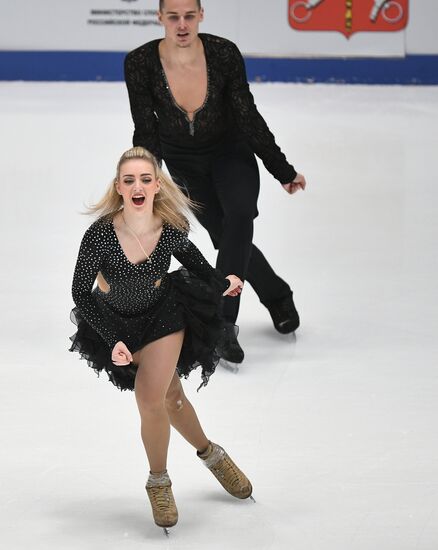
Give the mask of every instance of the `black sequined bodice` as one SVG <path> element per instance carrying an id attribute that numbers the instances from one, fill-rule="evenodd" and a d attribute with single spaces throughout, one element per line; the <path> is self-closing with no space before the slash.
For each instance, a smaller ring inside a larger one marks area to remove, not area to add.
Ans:
<path id="1" fill-rule="evenodd" d="M 101 218 L 90 226 L 82 239 L 73 279 L 72 290 L 73 299 L 87 323 L 95 329 L 112 349 L 119 338 L 102 313 L 102 309 L 98 307 L 97 300 L 103 301 L 112 311 L 124 316 L 134 316 L 145 312 L 156 304 L 166 289 L 166 276 L 173 256 L 187 269 L 203 280 L 209 282 L 213 279 L 219 281 L 224 290 L 229 286 L 229 282 L 207 262 L 195 245 L 190 241 L 185 233 L 167 224 L 163 225 L 162 233 L 156 246 L 149 259 L 135 265 L 128 260 L 119 242 L 111 219 Z M 92 290 L 99 270 L 109 285 L 109 292 L 104 292 L 98 289 Z"/>
<path id="2" fill-rule="evenodd" d="M 269 172 L 282 183 L 292 182 L 296 175 L 296 171 L 287 161 L 264 120 L 257 109 L 247 81 L 244 62 L 240 52 L 235 44 L 223 38 L 207 34 L 198 34 L 203 44 L 207 64 L 208 78 L 207 96 L 203 105 L 195 114 L 194 118 L 191 122 L 184 110 L 176 104 L 166 79 L 159 55 L 159 40 L 151 41 L 129 53 L 125 60 L 125 78 L 128 90 L 132 115 L 135 127 L 133 142 L 135 146 L 142 146 L 151 151 L 160 161 L 163 157 L 161 142 L 195 149 L 242 135 L 256 155 L 260 157 Z"/>

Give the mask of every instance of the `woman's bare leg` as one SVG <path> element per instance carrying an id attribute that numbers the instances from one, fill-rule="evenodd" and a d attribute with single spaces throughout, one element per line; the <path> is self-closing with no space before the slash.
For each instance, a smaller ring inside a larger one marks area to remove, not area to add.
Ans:
<path id="1" fill-rule="evenodd" d="M 252 485 L 246 476 L 237 466 L 223 448 L 207 439 L 203 431 L 193 407 L 184 394 L 181 383 L 176 373 L 175 374 L 166 396 L 166 404 L 172 426 L 190 443 L 197 449 L 199 456 L 225 489 L 233 496 L 242 499 L 250 497 L 252 493 Z"/>
<path id="2" fill-rule="evenodd" d="M 166 406 L 171 425 L 198 451 L 202 452 L 208 447 L 209 441 L 205 435 L 195 411 L 192 405 L 185 395 L 182 386 L 181 382 L 176 372 L 175 373 L 166 396 Z"/>
<path id="3" fill-rule="evenodd" d="M 173 377 L 183 341 L 184 331 L 182 330 L 159 339 L 147 345 L 134 355 L 134 361 L 139 365 L 135 382 L 135 392 L 137 403 L 141 418 L 141 435 L 149 462 L 151 472 L 158 473 L 166 470 L 167 462 L 167 454 L 170 435 L 170 423 L 169 416 L 166 406 L 166 396 Z"/>
<path id="4" fill-rule="evenodd" d="M 252 487 L 250 482 L 234 463 L 223 449 L 206 438 L 193 407 L 185 395 L 176 372 L 176 367 L 184 336 L 184 330 L 169 335 L 147 345 L 134 355 L 134 361 L 139 365 L 135 383 L 135 393 L 141 417 L 141 434 L 150 465 L 150 474 L 146 487 L 152 506 L 155 522 L 159 525 L 169 527 L 177 522 L 178 514 L 172 493 L 170 480 L 165 471 L 167 467 L 167 456 L 170 433 L 170 422 L 187 441 L 195 447 L 208 467 L 227 491 L 238 498 L 247 498 L 251 495 Z M 163 475 L 168 477 L 163 482 Z"/>

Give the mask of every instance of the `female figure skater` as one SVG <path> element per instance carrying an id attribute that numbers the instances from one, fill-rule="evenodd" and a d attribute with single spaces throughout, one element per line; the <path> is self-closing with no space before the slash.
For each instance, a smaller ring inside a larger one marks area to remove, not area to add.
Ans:
<path id="1" fill-rule="evenodd" d="M 259 173 L 254 153 L 260 157 L 269 171 L 290 194 L 305 188 L 306 179 L 289 164 L 255 105 L 247 80 L 243 59 L 236 45 L 222 37 L 197 33 L 204 14 L 200 0 L 160 0 L 158 16 L 165 32 L 164 39 L 151 41 L 129 53 L 125 61 L 125 75 L 134 125 L 133 144 L 150 149 L 159 161 L 164 160 L 174 180 L 195 201 L 203 206 L 196 214 L 199 221 L 207 230 L 218 253 L 217 266 L 223 273 L 234 273 L 250 283 L 270 313 L 276 329 L 282 333 L 293 332 L 299 325 L 299 317 L 294 305 L 292 291 L 288 284 L 275 273 L 260 250 L 253 243 L 253 220 L 257 215 L 257 202 L 259 190 Z M 243 362 L 244 353 L 237 340 L 234 325 L 238 315 L 239 299 L 225 298 L 224 315 L 227 322 L 219 351 L 224 359 L 237 363 Z"/>
<path id="2" fill-rule="evenodd" d="M 166 529 L 176 524 L 178 515 L 166 466 L 171 424 L 196 449 L 199 457 L 229 493 L 243 500 L 251 496 L 252 488 L 249 481 L 220 446 L 209 441 L 203 431 L 193 407 L 184 394 L 179 376 L 187 377 L 198 364 L 202 369 L 202 386 L 206 384 L 218 361 L 215 349 L 221 330 L 221 319 L 218 310 L 222 295 L 236 296 L 241 292 L 242 281 L 234 275 L 223 276 L 209 264 L 187 237 L 188 224 L 186 215 L 189 211 L 190 202 L 169 177 L 164 174 L 152 154 L 140 147 L 134 147 L 123 154 L 117 166 L 117 175 L 104 197 L 92 210 L 102 215 L 87 230 L 82 240 L 74 274 L 72 292 L 76 307 L 71 313 L 77 328 L 70 351 L 78 351 L 96 372 L 106 371 L 112 383 L 120 389 L 134 390 L 141 419 L 141 434 L 151 471 L 146 486 L 156 524 Z M 172 255 L 183 264 L 185 270 L 168 273 Z M 109 286 L 104 290 L 93 286 L 99 270 Z"/>

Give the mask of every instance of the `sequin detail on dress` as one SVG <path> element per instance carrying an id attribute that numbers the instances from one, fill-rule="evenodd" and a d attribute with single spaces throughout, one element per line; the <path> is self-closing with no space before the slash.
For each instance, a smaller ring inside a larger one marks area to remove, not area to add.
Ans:
<path id="1" fill-rule="evenodd" d="M 97 373 L 106 370 L 112 383 L 121 389 L 133 389 L 137 366 L 133 364 L 125 367 L 116 367 L 111 360 L 111 352 L 117 341 L 123 341 L 133 353 L 152 341 L 184 328 L 186 334 L 177 367 L 179 375 L 187 377 L 194 368 L 201 364 L 203 385 L 206 384 L 218 361 L 215 349 L 222 325 L 219 311 L 222 293 L 229 285 L 229 281 L 208 263 L 194 244 L 188 239 L 187 234 L 167 224 L 163 225 L 162 233 L 149 261 L 133 264 L 127 258 L 119 242 L 111 219 L 101 218 L 91 225 L 82 239 L 73 279 L 72 294 L 76 307 L 72 310 L 71 319 L 79 327 L 72 339 L 71 351 L 77 351 Z M 100 270 L 109 286 L 108 293 L 92 287 Z M 172 255 L 184 266 L 184 270 L 168 273 Z"/>

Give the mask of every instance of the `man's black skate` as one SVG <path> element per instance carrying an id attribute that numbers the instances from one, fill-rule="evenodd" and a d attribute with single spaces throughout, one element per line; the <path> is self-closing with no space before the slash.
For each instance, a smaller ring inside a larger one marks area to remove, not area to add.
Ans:
<path id="1" fill-rule="evenodd" d="M 293 300 L 293 292 L 290 295 L 282 299 L 267 304 L 267 307 L 272 319 L 274 326 L 279 333 L 283 334 L 288 334 L 293 332 L 300 326 L 300 319 Z"/>
<path id="2" fill-rule="evenodd" d="M 233 363 L 242 363 L 244 356 L 244 352 L 237 340 L 238 329 L 233 323 L 229 322 L 224 325 L 223 333 L 218 343 L 216 350 L 219 356 L 226 361 Z"/>

